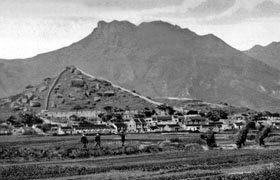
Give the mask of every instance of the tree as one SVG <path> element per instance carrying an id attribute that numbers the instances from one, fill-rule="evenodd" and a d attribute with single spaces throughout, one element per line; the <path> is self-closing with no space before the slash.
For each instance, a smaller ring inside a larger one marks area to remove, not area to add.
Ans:
<path id="1" fill-rule="evenodd" d="M 104 114 L 104 116 L 102 116 L 102 121 L 106 122 L 110 121 L 113 117 L 112 114 Z"/>
<path id="2" fill-rule="evenodd" d="M 78 118 L 79 123 L 80 122 L 84 122 L 86 119 L 86 117 L 82 116 Z"/>
<path id="3" fill-rule="evenodd" d="M 148 107 L 145 107 L 143 112 L 145 115 L 145 117 L 150 117 L 154 114 L 153 113 Z"/>
<path id="4" fill-rule="evenodd" d="M 206 115 L 206 117 L 213 121 L 219 121 L 221 119 L 220 114 L 216 111 L 209 111 Z"/>
<path id="5" fill-rule="evenodd" d="M 219 110 L 218 111 L 221 119 L 227 119 L 229 114 L 229 113 L 224 110 L 221 109 Z"/>
<path id="6" fill-rule="evenodd" d="M 181 116 L 182 116 L 184 115 L 180 112 L 175 112 L 174 115 Z"/>
<path id="7" fill-rule="evenodd" d="M 174 115 L 175 111 L 173 108 L 174 107 L 168 106 L 167 105 L 166 110 L 167 114 L 170 115 Z"/>
<path id="8" fill-rule="evenodd" d="M 173 107 L 169 106 L 165 104 L 162 104 L 158 106 L 158 109 L 164 111 L 169 115 L 173 115 L 175 113 L 175 109 L 174 111 Z"/>
<path id="9" fill-rule="evenodd" d="M 198 111 L 194 110 L 191 110 L 187 112 L 187 115 L 195 115 L 199 114 Z"/>
<path id="10" fill-rule="evenodd" d="M 111 106 L 106 106 L 103 108 L 105 111 L 105 112 L 103 116 L 102 115 L 102 120 L 106 122 L 112 119 L 113 117 L 113 112 L 112 114 L 113 107 Z"/>
<path id="11" fill-rule="evenodd" d="M 39 124 L 43 123 L 43 121 L 33 113 L 19 113 L 19 118 L 21 119 L 22 123 L 24 123 L 28 125 L 28 126 L 32 126 L 34 124 Z"/>
<path id="12" fill-rule="evenodd" d="M 159 104 L 157 108 L 160 110 L 165 111 L 167 107 L 167 105 L 165 104 L 160 104 L 160 106 Z"/>
<path id="13" fill-rule="evenodd" d="M 152 110 L 152 115 L 157 115 L 157 111 L 156 113 L 155 109 Z"/>
<path id="14" fill-rule="evenodd" d="M 200 113 L 199 111 L 199 115 L 202 117 L 204 117 L 208 114 L 207 113 L 202 111 Z"/>
<path id="15" fill-rule="evenodd" d="M 111 106 L 106 106 L 103 108 L 106 112 L 107 113 L 112 113 L 113 107 Z"/>
<path id="16" fill-rule="evenodd" d="M 106 114 L 104 113 L 99 113 L 98 116 L 100 118 L 101 118 Z"/>
<path id="17" fill-rule="evenodd" d="M 42 124 L 41 129 L 44 131 L 42 132 L 46 132 L 50 130 L 51 130 L 51 124 Z"/>
<path id="18" fill-rule="evenodd" d="M 113 116 L 116 120 L 120 121 L 123 120 L 122 115 L 120 114 L 114 114 Z"/>
<path id="19" fill-rule="evenodd" d="M 10 115 L 12 116 L 8 116 L 10 117 L 5 121 L 10 123 L 13 124 L 14 124 L 18 122 L 17 118 L 13 115 Z"/>
<path id="20" fill-rule="evenodd" d="M 262 115 L 262 113 L 257 113 L 253 116 L 253 120 L 256 121 L 261 119 Z"/>

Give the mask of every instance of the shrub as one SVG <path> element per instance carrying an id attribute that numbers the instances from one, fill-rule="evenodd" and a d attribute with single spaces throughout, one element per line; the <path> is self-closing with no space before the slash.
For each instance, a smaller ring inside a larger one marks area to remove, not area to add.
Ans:
<path id="1" fill-rule="evenodd" d="M 151 145 L 144 147 L 142 151 L 142 152 L 151 153 L 155 153 L 163 151 L 162 150 L 162 148 L 156 145 Z"/>
<path id="2" fill-rule="evenodd" d="M 190 143 L 192 144 L 187 144 L 184 149 L 185 151 L 190 152 L 199 152 L 204 151 L 203 147 L 201 145 L 194 143 Z"/>
<path id="3" fill-rule="evenodd" d="M 190 144 L 195 143 L 201 145 L 207 144 L 206 143 L 206 142 L 200 138 L 198 137 L 193 137 L 195 138 L 190 138 L 184 139 L 182 143 L 185 144 Z"/>
<path id="4" fill-rule="evenodd" d="M 139 153 L 139 149 L 135 147 L 131 146 L 127 146 L 129 147 L 125 147 L 125 154 L 130 155 L 131 154 L 135 154 Z"/>
<path id="5" fill-rule="evenodd" d="M 253 140 L 256 139 L 256 135 L 254 134 L 250 134 L 246 136 L 248 137 L 245 139 L 249 140 Z"/>
<path id="6" fill-rule="evenodd" d="M 177 138 L 172 138 L 171 137 L 170 142 L 175 143 L 173 142 L 181 143 L 183 141 L 181 139 Z"/>
<path id="7" fill-rule="evenodd" d="M 24 128 L 23 136 L 24 135 L 36 135 L 37 133 L 34 129 L 30 128 Z"/>

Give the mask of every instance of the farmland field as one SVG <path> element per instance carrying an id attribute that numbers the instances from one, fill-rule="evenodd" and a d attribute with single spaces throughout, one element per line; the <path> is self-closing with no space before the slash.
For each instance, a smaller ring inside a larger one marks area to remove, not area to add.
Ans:
<path id="1" fill-rule="evenodd" d="M 119 135 L 102 136 L 102 145 L 101 149 L 95 147 L 93 142 L 94 136 L 87 136 L 90 142 L 87 148 L 83 149 L 80 140 L 80 136 L 64 136 L 58 137 L 46 136 L 0 136 L 1 160 L 0 169 L 0 179 L 59 179 L 63 180 L 68 179 L 78 180 L 85 179 L 89 180 L 94 179 L 185 179 L 255 179 L 277 179 L 280 175 L 280 154 L 278 142 L 268 143 L 266 148 L 256 146 L 254 141 L 248 141 L 246 149 L 224 149 L 204 150 L 200 145 L 204 146 L 204 142 L 199 139 L 199 134 L 128 134 L 125 148 L 121 147 L 120 139 Z M 217 143 L 224 147 L 234 144 L 233 135 L 217 135 Z"/>

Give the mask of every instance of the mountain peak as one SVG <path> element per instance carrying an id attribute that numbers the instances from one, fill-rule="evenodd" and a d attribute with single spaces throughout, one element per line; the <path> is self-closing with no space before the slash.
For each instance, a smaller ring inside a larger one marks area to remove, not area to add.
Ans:
<path id="1" fill-rule="evenodd" d="M 251 49 L 247 50 L 248 51 L 255 51 L 267 49 L 280 48 L 280 42 L 274 41 L 272 42 L 266 46 L 263 46 L 258 44 L 253 46 Z"/>
<path id="2" fill-rule="evenodd" d="M 175 27 L 181 29 L 179 26 L 175 25 L 172 24 L 164 21 L 158 20 L 157 21 L 145 22 L 142 23 L 138 26 L 153 25 L 162 26 L 174 28 Z"/>
<path id="3" fill-rule="evenodd" d="M 280 48 L 280 42 L 273 41 L 273 42 L 266 46 L 269 48 Z"/>
<path id="4" fill-rule="evenodd" d="M 197 34 L 189 29 L 187 28 L 181 28 L 180 26 L 171 24 L 171 23 L 159 20 L 158 21 L 144 22 L 142 23 L 137 27 L 141 28 L 145 28 L 153 26 L 156 27 L 165 29 L 164 28 L 171 30 L 178 31 L 194 35 L 195 36 L 197 36 Z"/>
<path id="5" fill-rule="evenodd" d="M 97 24 L 97 28 L 95 29 L 103 31 L 106 30 L 112 32 L 120 32 L 124 30 L 131 30 L 135 28 L 137 28 L 135 27 L 137 26 L 132 23 L 128 21 L 121 21 L 113 20 L 115 21 L 107 22 L 103 21 L 99 21 Z"/>
<path id="6" fill-rule="evenodd" d="M 279 42 L 273 41 L 275 42 L 272 42 L 266 46 L 256 45 L 250 49 L 246 51 L 244 51 L 246 54 L 256 59 L 261 61 L 270 66 L 276 68 L 280 70 L 280 63 L 279 59 L 280 55 L 280 42 Z"/>
<path id="7" fill-rule="evenodd" d="M 255 45 L 250 49 L 247 51 L 252 50 L 256 49 L 256 50 L 264 47 L 258 44 L 256 45 Z"/>

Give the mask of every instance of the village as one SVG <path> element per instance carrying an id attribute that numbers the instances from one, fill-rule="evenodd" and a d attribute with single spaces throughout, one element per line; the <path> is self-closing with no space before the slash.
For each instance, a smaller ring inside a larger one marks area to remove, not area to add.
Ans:
<path id="1" fill-rule="evenodd" d="M 210 129 L 216 132 L 221 133 L 227 131 L 237 132 L 250 121 L 254 121 L 260 124 L 270 124 L 276 129 L 280 129 L 280 117 L 278 113 L 248 111 L 240 111 L 232 112 L 230 108 L 234 109 L 234 107 L 222 104 L 203 103 L 202 101 L 194 100 L 187 100 L 185 104 L 177 105 L 172 105 L 155 101 L 138 93 L 134 90 L 131 91 L 116 85 L 109 81 L 104 79 L 92 76 L 73 66 L 68 66 L 63 69 L 56 78 L 45 78 L 42 83 L 36 86 L 28 85 L 23 93 L 13 98 L 6 98 L 2 99 L 2 107 L 7 107 L 7 111 L 11 112 L 7 118 L 2 120 L 0 127 L 0 135 L 77 135 L 82 134 L 93 135 L 97 133 L 106 134 L 116 134 L 122 131 L 129 133 L 195 133 L 206 132 Z M 213 104 L 215 108 L 210 108 Z M 191 104 L 196 106 L 187 106 Z M 203 104 L 204 109 L 201 108 Z"/>
<path id="2" fill-rule="evenodd" d="M 196 110 L 186 110 L 182 112 L 175 111 L 171 108 L 158 108 L 152 111 L 148 109 L 144 111 L 124 111 L 116 112 L 112 110 L 112 107 L 108 107 L 103 111 L 80 111 L 58 112 L 43 111 L 35 115 L 38 120 L 28 123 L 14 121 L 12 117 L 1 124 L 0 135 L 16 135 L 32 133 L 42 135 L 77 135 L 81 134 L 94 135 L 97 133 L 106 134 L 116 134 L 123 130 L 127 133 L 191 133 L 195 133 L 206 132 L 210 129 L 216 132 L 220 133 L 228 131 L 236 132 L 241 129 L 249 121 L 254 121 L 260 124 L 268 124 L 272 125 L 274 129 L 280 129 L 280 117 L 273 114 L 268 115 L 266 114 L 253 114 L 239 113 L 221 117 L 214 119 Z"/>

